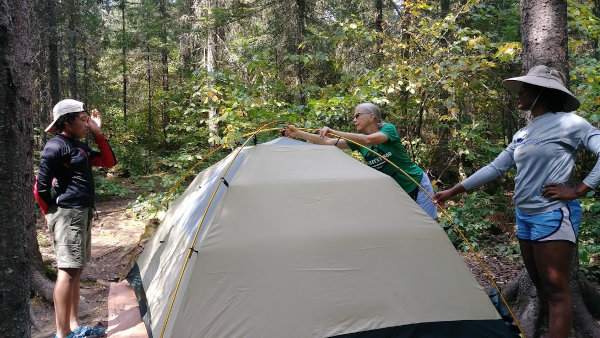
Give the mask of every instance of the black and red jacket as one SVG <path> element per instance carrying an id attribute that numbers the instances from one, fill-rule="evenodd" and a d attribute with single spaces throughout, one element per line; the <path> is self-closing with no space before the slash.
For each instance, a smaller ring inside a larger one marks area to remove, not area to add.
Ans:
<path id="1" fill-rule="evenodd" d="M 87 207 L 93 207 L 95 191 L 92 170 L 92 166 L 112 167 L 116 164 L 116 159 L 110 146 L 102 134 L 95 137 L 94 141 L 98 146 L 100 152 L 93 151 L 87 144 L 75 138 L 71 138 L 61 134 L 58 134 L 47 142 L 41 154 L 41 158 L 34 188 L 34 195 L 44 214 L 48 212 L 49 207 L 53 205 L 70 208 Z M 51 194 L 53 189 L 56 194 Z"/>

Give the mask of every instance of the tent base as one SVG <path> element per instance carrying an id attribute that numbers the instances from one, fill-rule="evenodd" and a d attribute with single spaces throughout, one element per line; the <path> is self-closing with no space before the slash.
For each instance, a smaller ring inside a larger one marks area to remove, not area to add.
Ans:
<path id="1" fill-rule="evenodd" d="M 109 312 L 108 323 L 107 336 L 116 338 L 123 337 L 148 338 L 146 328 L 141 317 L 138 303 L 134 292 L 128 281 L 125 280 L 119 283 L 111 282 L 108 301 L 108 314 Z"/>
<path id="2" fill-rule="evenodd" d="M 519 337 L 519 335 L 512 333 L 502 319 L 497 320 L 467 320 L 427 323 L 421 323 L 373 330 L 341 335 L 335 336 L 337 338 L 370 338 L 393 337 L 408 337 L 431 338 L 453 337 L 468 338 L 478 338 L 483 337 L 490 338 L 494 337 L 503 338 Z"/>

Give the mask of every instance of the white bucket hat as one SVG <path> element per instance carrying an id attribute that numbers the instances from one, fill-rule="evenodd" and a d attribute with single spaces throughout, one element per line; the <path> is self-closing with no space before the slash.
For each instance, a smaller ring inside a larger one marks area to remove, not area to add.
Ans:
<path id="1" fill-rule="evenodd" d="M 56 129 L 54 125 L 59 118 L 64 115 L 69 113 L 82 112 L 86 111 L 84 103 L 73 99 L 66 99 L 59 102 L 54 106 L 53 111 L 53 120 L 51 124 L 45 129 L 46 132 L 53 133 Z"/>
<path id="2" fill-rule="evenodd" d="M 579 101 L 564 85 L 566 81 L 563 74 L 557 70 L 544 65 L 539 65 L 530 69 L 526 76 L 510 78 L 503 81 L 502 83 L 504 87 L 513 93 L 518 93 L 524 83 L 546 88 L 557 90 L 567 94 L 564 105 L 564 110 L 568 112 L 576 110 L 580 105 Z"/>

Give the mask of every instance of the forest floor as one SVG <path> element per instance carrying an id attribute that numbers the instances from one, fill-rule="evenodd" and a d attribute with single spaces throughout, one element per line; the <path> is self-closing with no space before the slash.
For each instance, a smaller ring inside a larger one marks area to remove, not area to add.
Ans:
<path id="1" fill-rule="evenodd" d="M 93 221 L 92 240 L 92 260 L 84 269 L 82 275 L 80 313 L 80 324 L 91 325 L 102 325 L 107 328 L 108 312 L 107 301 L 111 279 L 118 278 L 129 259 L 128 253 L 137 244 L 146 222 L 134 219 L 131 209 L 127 209 L 130 199 L 124 198 L 113 198 L 95 204 L 100 219 Z M 38 298 L 33 298 L 31 304 L 34 316 L 32 331 L 32 337 L 39 338 L 54 337 L 55 327 L 53 306 Z M 517 276 L 522 267 L 519 259 L 515 262 L 502 257 L 486 254 L 479 254 L 480 258 L 500 287 Z M 40 248 L 44 261 L 49 263 L 56 269 L 51 241 L 42 216 L 37 219 L 38 237 Z M 488 277 L 473 253 L 459 253 L 469 267 L 476 279 L 486 291 L 492 287 Z M 506 233 L 498 239 L 506 241 Z"/>

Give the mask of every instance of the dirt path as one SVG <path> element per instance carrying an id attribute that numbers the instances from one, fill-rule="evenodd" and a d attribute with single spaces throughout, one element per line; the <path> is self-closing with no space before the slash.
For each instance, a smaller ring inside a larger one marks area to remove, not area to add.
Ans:
<path id="1" fill-rule="evenodd" d="M 132 219 L 128 213 L 126 207 L 129 201 L 128 199 L 112 199 L 95 205 L 100 219 L 94 221 L 92 227 L 92 260 L 84 269 L 82 275 L 80 313 L 80 324 L 94 325 L 100 322 L 106 328 L 108 314 L 107 303 L 110 281 L 119 276 L 129 258 L 128 252 L 136 245 L 146 223 Z M 35 324 L 32 328 L 32 337 L 39 338 L 54 337 L 55 330 L 54 311 L 52 306 L 34 298 L 31 304 L 35 318 Z M 49 234 L 45 228 L 43 218 L 39 217 L 37 226 L 40 240 L 40 248 L 44 261 L 52 262 L 55 269 L 54 253 L 50 243 L 44 238 L 49 238 Z"/>

